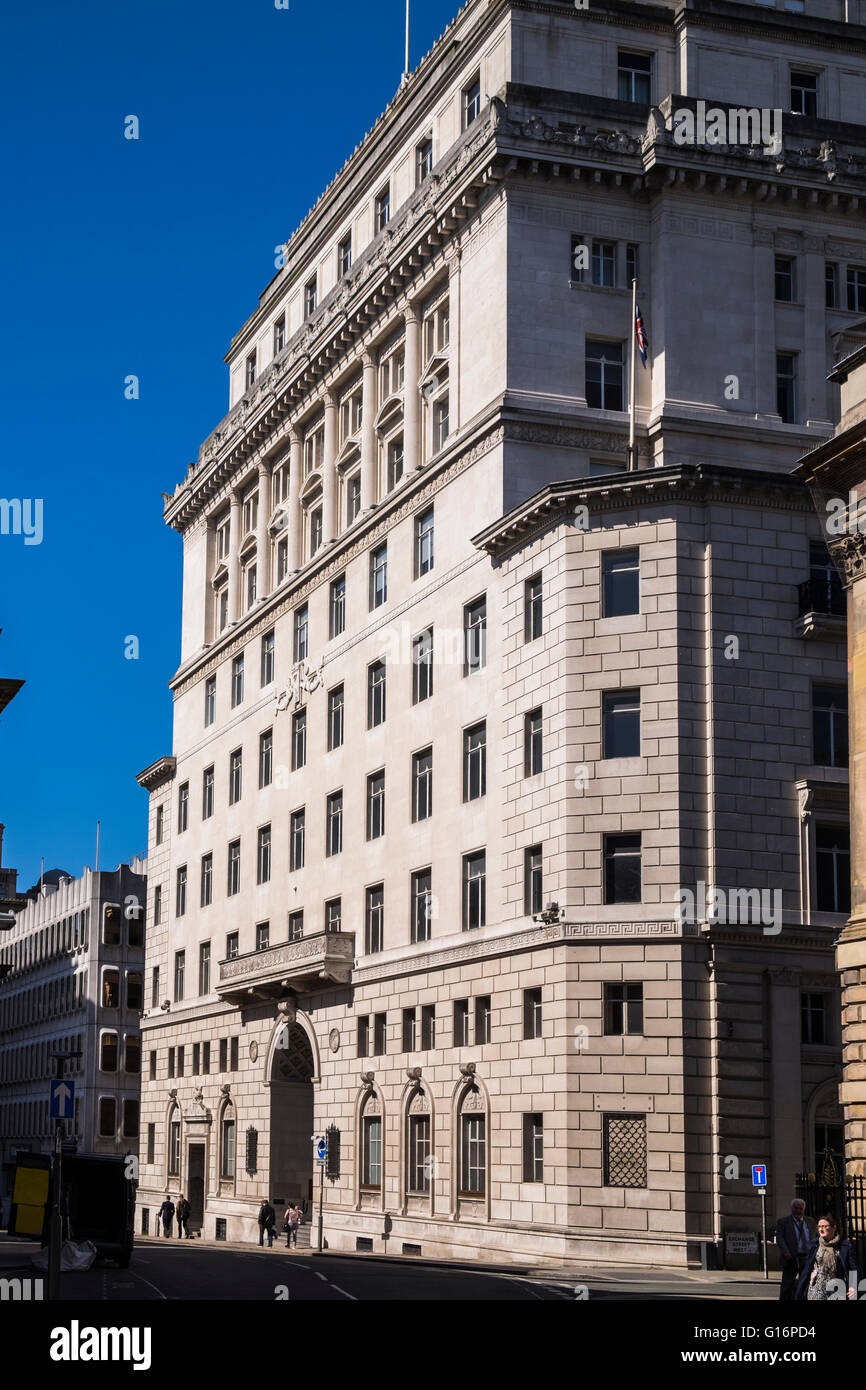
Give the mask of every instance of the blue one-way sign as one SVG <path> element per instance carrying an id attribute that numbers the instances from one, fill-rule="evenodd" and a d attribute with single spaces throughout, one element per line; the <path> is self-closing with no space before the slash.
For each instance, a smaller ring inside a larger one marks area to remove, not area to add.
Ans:
<path id="1" fill-rule="evenodd" d="M 762 1164 L 752 1165 L 752 1183 L 754 1187 L 765 1187 L 767 1184 L 767 1172 L 766 1165 Z"/>
<path id="2" fill-rule="evenodd" d="M 50 1082 L 50 1119 L 62 1119 L 71 1118 L 74 1114 L 75 1084 L 73 1080 L 55 1079 Z"/>

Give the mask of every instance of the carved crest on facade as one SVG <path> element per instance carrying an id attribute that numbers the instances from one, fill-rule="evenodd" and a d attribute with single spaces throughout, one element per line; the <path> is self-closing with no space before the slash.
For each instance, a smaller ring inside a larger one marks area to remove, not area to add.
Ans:
<path id="1" fill-rule="evenodd" d="M 311 693 L 323 685 L 324 658 L 317 667 L 310 667 L 306 661 L 299 662 L 294 666 L 289 682 L 280 689 L 275 698 L 275 714 L 288 710 L 300 700 L 303 693 Z"/>

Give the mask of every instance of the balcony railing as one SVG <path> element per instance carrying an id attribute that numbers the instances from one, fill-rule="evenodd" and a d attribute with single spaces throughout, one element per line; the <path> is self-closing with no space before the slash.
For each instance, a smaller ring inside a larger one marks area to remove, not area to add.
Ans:
<path id="1" fill-rule="evenodd" d="M 355 938 L 352 932 L 323 932 L 219 962 L 217 993 L 223 998 L 237 1004 L 277 998 L 288 988 L 300 991 L 322 988 L 328 983 L 346 984 L 354 961 L 355 951 Z"/>
<path id="2" fill-rule="evenodd" d="M 798 611 L 800 618 L 811 613 L 843 617 L 847 614 L 845 593 L 838 574 L 833 573 L 828 575 L 812 576 L 798 585 L 798 596 L 799 602 Z"/>

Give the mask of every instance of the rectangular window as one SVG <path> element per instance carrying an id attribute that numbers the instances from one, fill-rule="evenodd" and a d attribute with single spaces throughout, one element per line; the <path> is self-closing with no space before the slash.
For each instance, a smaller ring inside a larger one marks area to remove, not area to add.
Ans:
<path id="1" fill-rule="evenodd" d="M 380 1189 L 382 1180 L 382 1118 L 376 1114 L 363 1117 L 363 1148 L 362 1185 L 368 1189 Z"/>
<path id="2" fill-rule="evenodd" d="M 227 896 L 237 895 L 240 889 L 240 840 L 229 843 L 228 851 Z"/>
<path id="3" fill-rule="evenodd" d="M 369 1015 L 357 1017 L 357 1056 L 360 1058 L 365 1058 L 369 1055 L 370 1035 L 370 1019 Z"/>
<path id="4" fill-rule="evenodd" d="M 813 118 L 817 116 L 818 80 L 818 75 L 814 73 L 792 70 L 790 77 L 791 105 L 790 110 L 795 114 L 801 114 Z"/>
<path id="5" fill-rule="evenodd" d="M 219 1040 L 219 1072 L 222 1074 L 228 1072 L 228 1040 L 224 1038 Z"/>
<path id="6" fill-rule="evenodd" d="M 357 474 L 348 479 L 346 487 L 347 511 L 347 526 L 351 525 L 360 514 L 361 508 L 361 478 Z"/>
<path id="7" fill-rule="evenodd" d="M 369 729 L 375 727 L 385 722 L 386 706 L 386 668 L 384 662 L 375 662 L 368 667 L 368 712 L 367 725 Z"/>
<path id="8" fill-rule="evenodd" d="M 481 93 L 480 74 L 476 74 L 462 91 L 462 129 L 466 130 L 479 116 L 481 108 Z"/>
<path id="9" fill-rule="evenodd" d="M 463 764 L 463 801 L 471 801 L 486 795 L 486 721 L 464 731 L 463 740 L 464 745 Z"/>
<path id="10" fill-rule="evenodd" d="M 543 855 L 542 846 L 536 845 L 524 850 L 524 908 L 527 915 L 539 914 L 543 908 Z"/>
<path id="11" fill-rule="evenodd" d="M 487 612 L 486 595 L 464 606 L 464 677 L 475 673 L 486 666 L 486 634 Z"/>
<path id="12" fill-rule="evenodd" d="M 289 941 L 296 941 L 303 939 L 304 929 L 304 917 L 303 910 L 289 913 L 288 925 Z"/>
<path id="13" fill-rule="evenodd" d="M 305 849 L 305 809 L 301 808 L 292 813 L 290 823 L 290 871 L 296 871 L 304 867 Z"/>
<path id="14" fill-rule="evenodd" d="M 365 950 L 367 954 L 380 952 L 383 948 L 384 888 L 381 884 L 366 889 L 365 936 Z"/>
<path id="15" fill-rule="evenodd" d="M 149 1123 L 147 1127 L 147 1147 L 146 1152 L 147 1154 L 146 1161 L 149 1165 L 155 1163 L 155 1124 Z"/>
<path id="16" fill-rule="evenodd" d="M 178 793 L 178 834 L 186 831 L 188 827 L 189 809 L 189 783 L 185 782 L 179 786 Z"/>
<path id="17" fill-rule="evenodd" d="M 602 567 L 603 601 L 602 614 L 604 618 L 638 614 L 640 610 L 640 574 L 639 551 L 635 550 L 608 551 L 603 554 Z"/>
<path id="18" fill-rule="evenodd" d="M 449 394 L 444 394 L 436 399 L 433 406 L 432 437 L 433 452 L 436 453 L 443 449 L 447 440 L 450 430 L 450 409 Z"/>
<path id="19" fill-rule="evenodd" d="M 845 686 L 813 685 L 812 691 L 813 759 L 815 765 L 833 767 L 847 767 L 849 754 L 848 735 L 848 692 Z"/>
<path id="20" fill-rule="evenodd" d="M 202 1048 L 202 1073 L 206 1075 L 210 1073 L 210 1041 L 204 1041 Z"/>
<path id="21" fill-rule="evenodd" d="M 475 1001 L 475 1045 L 483 1045 L 491 1042 L 492 1012 L 492 1000 L 490 996 L 478 996 Z"/>
<path id="22" fill-rule="evenodd" d="M 377 196 L 375 200 L 375 233 L 378 234 L 387 226 L 390 220 L 390 187 L 386 186 Z"/>
<path id="23" fill-rule="evenodd" d="M 340 243 L 338 251 L 339 273 L 341 278 L 347 275 L 352 265 L 352 237 L 350 232 Z"/>
<path id="24" fill-rule="evenodd" d="M 299 662 L 307 658 L 309 641 L 309 612 L 308 605 L 304 604 L 294 612 L 294 662 Z"/>
<path id="25" fill-rule="evenodd" d="M 430 1117 L 426 1115 L 410 1115 L 408 1125 L 407 1157 L 408 1161 L 407 1182 L 407 1189 L 409 1193 L 422 1194 L 429 1192 L 430 1184 Z"/>
<path id="26" fill-rule="evenodd" d="M 149 1053 L 149 1080 L 153 1081 L 156 1080 L 157 1072 L 157 1054 L 155 1050 L 151 1050 Z M 147 1161 L 153 1161 L 151 1158 Z"/>
<path id="27" fill-rule="evenodd" d="M 603 759 L 639 757 L 641 744 L 640 713 L 640 690 L 635 690 L 605 692 L 602 697 L 603 711 Z"/>
<path id="28" fill-rule="evenodd" d="M 423 512 L 417 515 L 414 522 L 415 540 L 415 577 L 419 578 L 431 572 L 434 566 L 434 510 L 432 506 Z"/>
<path id="29" fill-rule="evenodd" d="M 186 911 L 187 885 L 187 866 L 181 866 L 177 869 L 176 884 L 176 917 L 182 917 Z"/>
<path id="30" fill-rule="evenodd" d="M 274 357 L 278 356 L 284 349 L 286 342 L 286 319 L 284 314 L 274 322 L 273 331 L 273 347 Z"/>
<path id="31" fill-rule="evenodd" d="M 267 825 L 259 829 L 257 839 L 257 883 L 261 885 L 269 882 L 271 874 L 271 826 Z"/>
<path id="32" fill-rule="evenodd" d="M 202 777 L 202 819 L 206 820 L 212 817 L 214 812 L 214 792 L 215 786 L 214 767 L 210 766 L 204 770 Z"/>
<path id="33" fill-rule="evenodd" d="M 100 1069 L 107 1072 L 116 1072 L 118 1065 L 118 1037 L 116 1033 L 103 1033 L 101 1042 Z"/>
<path id="34" fill-rule="evenodd" d="M 344 739 L 344 687 L 340 685 L 329 692 L 328 697 L 328 752 L 342 746 Z"/>
<path id="35" fill-rule="evenodd" d="M 618 78 L 618 100 L 632 102 L 647 106 L 652 102 L 652 54 L 618 50 L 617 74 Z"/>
<path id="36" fill-rule="evenodd" d="M 412 943 L 428 942 L 431 936 L 432 898 L 432 870 L 428 868 L 411 873 L 411 919 L 410 930 Z"/>
<path id="37" fill-rule="evenodd" d="M 866 312 L 866 267 L 850 265 L 847 268 L 847 306 L 849 311 Z"/>
<path id="38" fill-rule="evenodd" d="M 613 1114 L 606 1112 L 603 1116 L 603 1186 L 629 1188 L 647 1188 L 647 1136 L 645 1115 Z"/>
<path id="39" fill-rule="evenodd" d="M 164 806 L 161 805 L 156 808 L 155 819 L 155 844 L 158 846 L 162 844 L 164 835 Z"/>
<path id="40" fill-rule="evenodd" d="M 819 911 L 850 913 L 850 832 L 847 824 L 817 823 L 815 829 L 816 889 L 816 906 Z"/>
<path id="41" fill-rule="evenodd" d="M 307 710 L 303 708 L 294 713 L 292 717 L 292 771 L 302 769 L 306 764 L 307 732 Z"/>
<path id="42" fill-rule="evenodd" d="M 140 1073 L 141 1067 L 141 1042 L 139 1036 L 127 1036 L 125 1040 L 125 1072 L 132 1074 Z"/>
<path id="43" fill-rule="evenodd" d="M 463 930 L 470 930 L 482 927 L 486 924 L 486 852 L 482 850 L 464 856 L 462 861 L 463 869 Z"/>
<path id="44" fill-rule="evenodd" d="M 273 772 L 273 731 L 269 729 L 261 734 L 259 740 L 259 789 L 265 788 L 271 784 Z"/>
<path id="45" fill-rule="evenodd" d="M 523 990 L 523 1039 L 534 1040 L 542 1037 L 542 991 L 540 987 Z"/>
<path id="46" fill-rule="evenodd" d="M 793 258 L 781 256 L 775 256 L 775 300 L 783 302 L 794 302 L 796 298 L 795 275 L 795 263 Z"/>
<path id="47" fill-rule="evenodd" d="M 245 385 L 247 391 L 253 386 L 256 378 L 257 362 L 257 353 L 254 351 L 246 357 Z"/>
<path id="48" fill-rule="evenodd" d="M 433 143 L 431 138 L 425 138 L 416 148 L 415 160 L 416 188 L 420 185 L 432 171 L 433 163 Z"/>
<path id="49" fill-rule="evenodd" d="M 325 903 L 325 929 L 326 933 L 333 933 L 340 932 L 342 928 L 342 917 L 341 898 L 338 897 Z"/>
<path id="50" fill-rule="evenodd" d="M 174 998 L 175 1002 L 181 1002 L 184 998 L 185 968 L 185 950 L 175 952 L 174 985 Z"/>
<path id="51" fill-rule="evenodd" d="M 368 841 L 381 837 L 384 833 L 385 827 L 385 774 L 383 769 L 367 777 L 366 813 L 366 837 Z"/>
<path id="52" fill-rule="evenodd" d="M 176 1067 L 175 1063 L 176 1051 L 175 1046 L 168 1047 L 167 1064 L 167 1076 L 170 1078 L 174 1078 L 176 1073 Z"/>
<path id="53" fill-rule="evenodd" d="M 379 1013 L 374 1016 L 374 1055 L 385 1055 L 386 1051 L 386 1031 L 387 1017 L 386 1013 Z"/>
<path id="54" fill-rule="evenodd" d="M 486 1190 L 486 1116 L 477 1114 L 463 1114 L 460 1118 L 460 1196 L 475 1198 L 482 1197 Z"/>
<path id="55" fill-rule="evenodd" d="M 233 1117 L 226 1116 L 222 1122 L 221 1156 L 220 1177 L 227 1180 L 233 1180 L 235 1175 L 236 1123 Z"/>
<path id="56" fill-rule="evenodd" d="M 825 262 L 825 307 L 830 308 L 836 308 L 838 305 L 838 264 L 831 262 Z"/>
<path id="57" fill-rule="evenodd" d="M 310 544 L 309 553 L 311 558 L 316 554 L 321 547 L 323 535 L 323 511 L 321 507 L 313 509 L 310 515 Z"/>
<path id="58" fill-rule="evenodd" d="M 230 1038 L 230 1070 L 234 1072 L 238 1070 L 239 1062 L 239 1040 L 237 1036 Z"/>
<path id="59" fill-rule="evenodd" d="M 231 704 L 233 708 L 242 703 L 244 696 L 244 657 L 242 654 L 233 658 L 232 665 L 231 692 Z"/>
<path id="60" fill-rule="evenodd" d="M 124 1138 L 136 1138 L 139 1133 L 139 1100 L 132 1098 L 124 1098 L 123 1106 L 122 1134 Z"/>
<path id="61" fill-rule="evenodd" d="M 417 1010 L 413 1007 L 402 1009 L 402 1052 L 414 1052 L 417 1048 Z"/>
<path id="62" fill-rule="evenodd" d="M 210 994 L 210 968 L 211 950 L 210 941 L 199 943 L 199 995 L 204 996 Z"/>
<path id="63" fill-rule="evenodd" d="M 239 953 L 239 933 L 236 931 L 226 935 L 226 958 L 230 960 L 238 957 Z"/>
<path id="64" fill-rule="evenodd" d="M 432 816 L 432 771 L 433 759 L 432 748 L 428 748 L 414 754 L 412 758 L 412 822 L 422 821 Z"/>
<path id="65" fill-rule="evenodd" d="M 776 353 L 776 382 L 777 412 L 784 423 L 795 423 L 797 419 L 797 355 L 792 353 Z"/>
<path id="66" fill-rule="evenodd" d="M 343 814 L 343 794 L 340 790 L 328 795 L 326 803 L 326 857 L 332 857 L 341 853 L 343 846 L 342 828 Z"/>
<path id="67" fill-rule="evenodd" d="M 642 898 L 641 863 L 641 834 L 613 834 L 603 836 L 604 850 L 604 900 L 605 904 L 641 902 Z"/>
<path id="68" fill-rule="evenodd" d="M 384 604 L 387 599 L 387 542 L 370 551 L 370 587 L 369 606 L 371 611 Z"/>
<path id="69" fill-rule="evenodd" d="M 626 246 L 626 284 L 629 288 L 633 281 L 639 279 L 639 245 L 628 243 Z"/>
<path id="70" fill-rule="evenodd" d="M 185 1048 L 183 1044 L 177 1047 L 177 1077 L 182 1078 L 185 1074 Z"/>
<path id="71" fill-rule="evenodd" d="M 587 339 L 585 363 L 585 394 L 588 407 L 622 412 L 623 408 L 623 343 Z"/>
<path id="72" fill-rule="evenodd" d="M 263 951 L 269 949 L 270 943 L 270 933 L 269 922 L 261 923 L 256 926 L 256 951 Z"/>
<path id="73" fill-rule="evenodd" d="M 459 999 L 454 1001 L 453 1008 L 453 1046 L 469 1046 L 469 999 Z"/>
<path id="74" fill-rule="evenodd" d="M 242 749 L 236 749 L 230 755 L 229 782 L 229 805 L 235 804 L 241 799 L 242 791 Z"/>
<path id="75" fill-rule="evenodd" d="M 543 716 L 541 708 L 528 712 L 524 717 L 524 775 L 528 777 L 538 775 L 542 772 L 543 760 Z"/>
<path id="76" fill-rule="evenodd" d="M 524 641 L 530 642 L 535 640 L 543 634 L 543 627 L 542 575 L 536 574 L 526 581 L 524 592 Z"/>
<path id="77" fill-rule="evenodd" d="M 402 479 L 404 470 L 404 457 L 403 436 L 400 435 L 388 441 L 387 450 L 387 468 L 386 491 L 392 491 Z"/>
<path id="78" fill-rule="evenodd" d="M 615 287 L 617 282 L 616 275 L 617 243 L 615 242 L 593 240 L 591 251 L 592 284 L 600 286 Z"/>
<path id="79" fill-rule="evenodd" d="M 160 999 L 160 969 L 158 965 L 153 967 L 152 974 L 152 985 L 151 1006 L 156 1009 L 162 1001 Z"/>
<path id="80" fill-rule="evenodd" d="M 332 639 L 342 634 L 345 629 L 346 575 L 341 575 L 330 583 L 329 626 L 329 634 Z"/>
<path id="81" fill-rule="evenodd" d="M 317 277 L 313 276 L 305 285 L 304 290 L 304 309 L 305 317 L 309 318 L 316 311 L 318 300 L 318 296 Z"/>
<path id="82" fill-rule="evenodd" d="M 101 1097 L 99 1101 L 99 1133 L 101 1137 L 116 1138 L 116 1099 L 112 1097 Z"/>
<path id="83" fill-rule="evenodd" d="M 192 1075 L 200 1075 L 201 1047 L 200 1043 L 195 1043 L 193 1047 Z"/>
<path id="84" fill-rule="evenodd" d="M 433 696 L 433 629 L 430 628 L 414 637 L 412 643 L 412 701 L 415 705 Z"/>
<path id="85" fill-rule="evenodd" d="M 421 1014 L 421 1050 L 429 1051 L 435 1047 L 436 1037 L 435 1004 L 422 1005 Z"/>
<path id="86" fill-rule="evenodd" d="M 523 1114 L 523 1182 L 528 1183 L 542 1183 L 544 1179 L 543 1156 L 543 1115 L 539 1113 Z"/>
<path id="87" fill-rule="evenodd" d="M 643 1034 L 643 985 L 639 983 L 609 983 L 604 986 L 604 1030 L 606 1035 L 614 1036 Z"/>
<path id="88" fill-rule="evenodd" d="M 260 683 L 263 688 L 273 682 L 275 673 L 275 633 L 271 631 L 262 636 L 261 643 L 260 678 Z"/>
<path id="89" fill-rule="evenodd" d="M 209 853 L 201 857 L 200 904 L 203 908 L 211 905 L 213 896 L 213 853 Z"/>
<path id="90" fill-rule="evenodd" d="M 820 993 L 803 992 L 800 997 L 801 1007 L 801 1041 L 806 1044 L 824 1044 L 830 1041 L 828 1030 L 828 1011 L 829 995 Z"/>

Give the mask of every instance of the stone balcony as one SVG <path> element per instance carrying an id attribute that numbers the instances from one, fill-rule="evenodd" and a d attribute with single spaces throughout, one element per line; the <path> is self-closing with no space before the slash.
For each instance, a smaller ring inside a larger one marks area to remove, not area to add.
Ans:
<path id="1" fill-rule="evenodd" d="M 328 983 L 347 984 L 354 961 L 355 949 L 354 932 L 323 932 L 219 962 L 217 993 L 223 1000 L 239 1005 L 278 999 L 289 989 L 300 992 L 323 988 Z"/>

